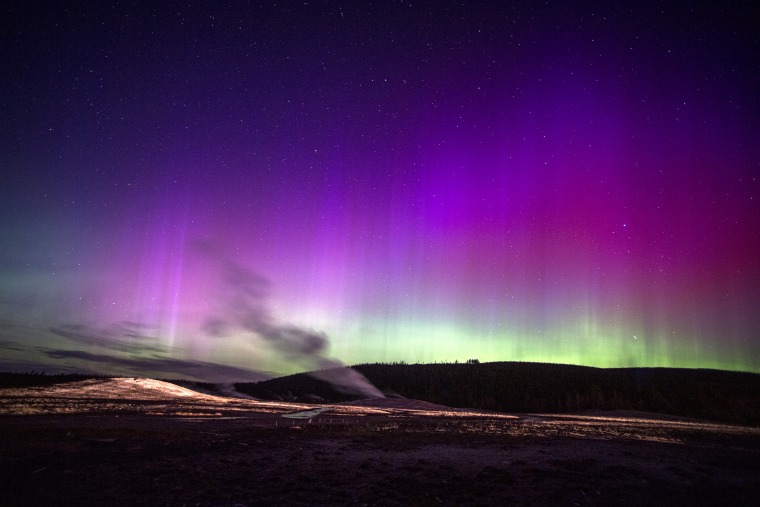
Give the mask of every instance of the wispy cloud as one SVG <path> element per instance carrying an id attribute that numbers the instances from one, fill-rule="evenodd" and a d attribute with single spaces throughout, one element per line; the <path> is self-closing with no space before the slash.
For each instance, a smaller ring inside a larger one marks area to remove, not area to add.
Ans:
<path id="1" fill-rule="evenodd" d="M 82 345 L 101 348 L 126 353 L 145 353 L 149 352 L 164 353 L 168 352 L 168 348 L 158 343 L 157 338 L 146 334 L 133 332 L 137 329 L 146 329 L 147 326 L 131 323 L 119 323 L 107 329 L 98 329 L 87 325 L 77 324 L 68 324 L 49 328 L 50 332 Z"/>
<path id="2" fill-rule="evenodd" d="M 6 335 L 0 339 L 0 370 L 21 372 L 33 370 L 60 373 L 88 373 L 189 379 L 201 381 L 222 382 L 235 382 L 256 381 L 271 378 L 271 374 L 246 368 L 206 361 L 173 357 L 178 351 L 161 343 L 151 334 L 152 326 L 134 322 L 117 323 L 104 329 L 82 324 L 66 324 L 46 329 L 31 329 L 9 320 L 4 320 L 0 326 Z"/>
<path id="3" fill-rule="evenodd" d="M 153 376 L 172 378 L 178 377 L 199 380 L 209 380 L 219 382 L 250 382 L 263 380 L 271 376 L 262 373 L 238 367 L 209 362 L 171 358 L 128 358 L 102 354 L 96 354 L 79 350 L 49 350 L 44 353 L 52 359 L 62 360 L 71 359 L 91 363 L 92 371 L 103 372 L 122 370 L 128 370 L 139 376 L 144 376 L 149 372 Z"/>
<path id="4" fill-rule="evenodd" d="M 12 351 L 16 351 L 23 352 L 28 348 L 23 346 L 17 342 L 13 341 L 6 341 L 0 340 L 0 349 Z"/>

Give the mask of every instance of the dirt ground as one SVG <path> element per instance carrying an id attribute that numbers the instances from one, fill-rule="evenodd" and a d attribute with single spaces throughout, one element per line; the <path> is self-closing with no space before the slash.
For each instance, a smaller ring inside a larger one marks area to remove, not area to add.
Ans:
<path id="1" fill-rule="evenodd" d="M 378 400 L 359 406 L 322 406 L 319 414 L 298 414 L 314 406 L 263 404 L 246 400 L 249 411 L 230 411 L 204 398 L 203 409 L 188 407 L 187 398 L 171 413 L 171 400 L 114 398 L 105 409 L 101 400 L 90 400 L 98 410 L 20 415 L 8 408 L 34 405 L 37 401 L 6 391 L 0 397 L 5 402 L 0 421 L 0 505 L 152 505 L 183 506 L 320 505 L 638 505 L 646 503 L 685 505 L 755 505 L 760 495 L 760 430 L 712 424 L 638 413 L 608 413 L 555 416 L 487 414 L 448 410 L 419 402 Z M 60 407 L 61 397 L 48 403 Z"/>

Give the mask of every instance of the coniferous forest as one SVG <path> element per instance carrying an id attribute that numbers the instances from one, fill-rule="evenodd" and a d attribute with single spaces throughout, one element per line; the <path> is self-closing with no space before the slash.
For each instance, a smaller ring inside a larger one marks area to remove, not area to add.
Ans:
<path id="1" fill-rule="evenodd" d="M 479 363 L 476 359 L 463 363 L 425 364 L 364 364 L 353 367 L 387 395 L 418 399 L 453 407 L 520 413 L 554 413 L 596 410 L 636 410 L 741 424 L 760 425 L 760 374 L 700 369 L 656 368 L 599 368 L 555 364 L 508 362 Z M 356 395 L 336 390 L 328 383 L 306 374 L 297 374 L 256 383 L 236 384 L 237 391 L 262 399 L 277 399 L 310 402 L 320 401 L 337 402 L 357 399 Z"/>

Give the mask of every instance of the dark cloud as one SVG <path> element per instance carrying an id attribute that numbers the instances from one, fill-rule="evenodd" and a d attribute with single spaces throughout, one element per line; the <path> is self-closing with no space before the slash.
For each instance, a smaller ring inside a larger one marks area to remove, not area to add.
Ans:
<path id="1" fill-rule="evenodd" d="M 154 343 L 146 343 L 145 339 L 132 338 L 133 330 L 152 331 L 151 326 L 134 322 L 123 322 L 104 330 L 81 324 L 69 324 L 48 328 L 49 332 L 66 339 L 75 347 L 97 348 L 101 353 L 66 349 L 30 344 L 8 339 L 0 339 L 0 351 L 25 354 L 25 359 L 0 358 L 0 369 L 4 371 L 45 371 L 49 373 L 96 373 L 109 375 L 126 372 L 136 376 L 160 376 L 166 378 L 185 378 L 203 381 L 233 382 L 256 381 L 272 378 L 270 374 L 232 366 L 203 361 L 176 359 L 169 356 L 173 349 Z M 6 328 L 22 327 L 5 320 Z M 137 333 L 154 340 L 148 333 Z M 55 360 L 47 363 L 44 358 Z"/>
<path id="2" fill-rule="evenodd" d="M 79 350 L 49 350 L 44 353 L 50 358 L 60 360 L 73 359 L 97 364 L 92 371 L 107 372 L 116 369 L 125 369 L 133 372 L 137 375 L 143 375 L 149 373 L 168 378 L 176 377 L 223 382 L 251 382 L 264 380 L 272 376 L 242 368 L 210 362 L 169 358 L 126 358 L 88 352 Z"/>
<path id="3" fill-rule="evenodd" d="M 61 374 L 84 373 L 82 368 L 79 368 L 67 365 L 52 365 L 48 363 L 42 363 L 38 361 L 4 361 L 0 360 L 0 371 L 15 373 L 39 372 L 43 372 L 47 374 Z"/>
<path id="4" fill-rule="evenodd" d="M 83 345 L 99 347 L 117 352 L 130 353 L 145 353 L 149 352 L 166 353 L 168 349 L 156 343 L 152 344 L 145 343 L 148 339 L 156 341 L 156 338 L 141 334 L 132 333 L 132 329 L 141 329 L 130 323 L 132 325 L 118 324 L 109 329 L 102 330 L 79 324 L 67 324 L 56 327 L 51 327 L 47 329 L 52 333 Z"/>
<path id="5" fill-rule="evenodd" d="M 12 351 L 20 351 L 22 352 L 28 349 L 28 347 L 24 347 L 17 342 L 13 341 L 0 341 L 0 349 Z"/>
<path id="6" fill-rule="evenodd" d="M 155 326 L 143 323 L 131 321 L 124 321 L 113 325 L 113 333 L 126 338 L 142 340 L 156 340 L 159 338 L 151 331 L 155 332 Z"/>

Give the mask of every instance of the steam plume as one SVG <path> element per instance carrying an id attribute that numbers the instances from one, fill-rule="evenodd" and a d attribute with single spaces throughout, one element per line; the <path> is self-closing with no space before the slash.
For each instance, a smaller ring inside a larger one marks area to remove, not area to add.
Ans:
<path id="1" fill-rule="evenodd" d="M 198 251 L 208 258 L 220 271 L 220 278 L 222 285 L 222 305 L 215 314 L 209 316 L 202 325 L 204 331 L 211 336 L 225 336 L 236 330 L 241 330 L 253 333 L 285 358 L 303 367 L 315 369 L 314 376 L 330 383 L 338 390 L 370 397 L 383 397 L 382 393 L 361 374 L 338 361 L 324 356 L 329 339 L 325 333 L 306 329 L 290 323 L 276 320 L 272 315 L 269 307 L 270 283 L 266 278 L 235 263 L 212 246 L 205 243 L 198 245 Z"/>

